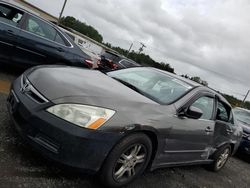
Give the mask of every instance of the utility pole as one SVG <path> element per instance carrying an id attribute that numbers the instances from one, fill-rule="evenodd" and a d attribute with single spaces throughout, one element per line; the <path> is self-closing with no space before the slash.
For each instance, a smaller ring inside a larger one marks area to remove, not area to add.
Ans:
<path id="1" fill-rule="evenodd" d="M 142 52 L 144 47 L 145 47 L 147 46 L 142 43 L 141 44 L 142 45 L 139 49 L 139 53 L 137 54 L 140 54 Z"/>
<path id="2" fill-rule="evenodd" d="M 126 57 L 128 57 L 130 51 L 133 45 L 133 44 L 132 42 L 127 53 Z"/>
<path id="3" fill-rule="evenodd" d="M 65 0 L 61 11 L 59 17 L 57 24 L 58 25 L 59 25 L 62 15 L 64 11 L 65 5 L 66 7 L 67 0 Z"/>
<path id="4" fill-rule="evenodd" d="M 247 93 L 244 98 L 241 104 L 241 107 L 243 107 L 246 100 L 250 92 L 250 90 L 248 90 Z"/>

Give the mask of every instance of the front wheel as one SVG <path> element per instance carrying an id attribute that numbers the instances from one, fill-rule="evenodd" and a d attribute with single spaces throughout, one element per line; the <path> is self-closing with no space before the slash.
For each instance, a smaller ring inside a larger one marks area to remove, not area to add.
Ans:
<path id="1" fill-rule="evenodd" d="M 118 187 L 123 186 L 133 181 L 137 177 L 143 173 L 149 163 L 152 152 L 152 144 L 150 139 L 144 134 L 133 134 L 124 138 L 121 142 L 116 145 L 107 158 L 102 168 L 101 172 L 100 177 L 103 183 L 108 187 Z"/>

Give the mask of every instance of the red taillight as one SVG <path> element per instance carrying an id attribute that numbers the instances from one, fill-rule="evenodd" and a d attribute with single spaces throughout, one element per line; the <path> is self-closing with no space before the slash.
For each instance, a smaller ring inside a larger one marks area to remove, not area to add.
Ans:
<path id="1" fill-rule="evenodd" d="M 91 60 L 87 60 L 89 59 L 85 60 L 85 62 L 91 69 L 93 66 L 93 61 Z"/>
<path id="2" fill-rule="evenodd" d="M 112 63 L 111 67 L 112 65 L 112 69 L 117 69 L 118 67 L 118 65 L 114 63 Z"/>

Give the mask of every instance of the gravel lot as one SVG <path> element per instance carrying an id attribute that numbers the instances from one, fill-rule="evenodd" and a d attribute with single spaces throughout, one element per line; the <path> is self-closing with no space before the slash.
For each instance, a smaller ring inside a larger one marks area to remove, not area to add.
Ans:
<path id="1" fill-rule="evenodd" d="M 70 169 L 43 158 L 32 150 L 29 146 L 22 141 L 15 131 L 8 115 L 6 107 L 6 103 L 7 95 L 0 91 L 0 175 L 0 187 L 66 187 L 82 187 L 86 188 L 91 187 L 102 187 L 98 184 L 97 177 L 78 172 L 74 169 Z M 173 188 L 186 187 L 200 187 L 204 188 L 213 187 L 234 187 L 245 188 L 250 187 L 250 156 L 248 156 L 237 154 L 237 156 L 231 158 L 223 170 L 219 173 L 215 173 L 208 171 L 202 166 L 195 166 L 172 168 L 162 169 L 146 173 L 140 178 L 127 187 L 133 188 L 138 187 L 169 187 Z M 12 71 L 17 68 L 12 67 L 7 69 L 0 64 L 0 80 L 12 82 L 22 71 Z"/>

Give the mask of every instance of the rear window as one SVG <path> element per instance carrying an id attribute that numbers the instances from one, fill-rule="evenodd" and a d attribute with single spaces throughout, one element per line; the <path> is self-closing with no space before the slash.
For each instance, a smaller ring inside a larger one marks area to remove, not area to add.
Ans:
<path id="1" fill-rule="evenodd" d="M 101 55 L 103 56 L 107 59 L 111 60 L 112 62 L 117 63 L 119 62 L 121 58 L 118 56 L 114 54 L 109 52 L 105 52 L 105 53 Z"/>
<path id="2" fill-rule="evenodd" d="M 132 67 L 137 67 L 138 66 L 135 62 L 124 60 L 123 59 L 120 63 L 121 65 L 127 68 Z"/>
<path id="3" fill-rule="evenodd" d="M 67 40 L 63 38 L 56 29 L 49 24 L 35 17 L 31 16 L 27 19 L 26 28 L 24 29 L 36 35 L 58 43 L 64 45 L 70 45 L 65 41 Z"/>

